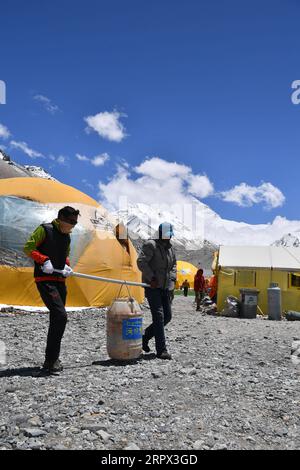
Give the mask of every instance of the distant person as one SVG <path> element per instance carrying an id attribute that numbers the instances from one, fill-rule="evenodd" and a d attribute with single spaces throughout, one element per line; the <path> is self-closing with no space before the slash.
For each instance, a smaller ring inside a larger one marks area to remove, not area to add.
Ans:
<path id="1" fill-rule="evenodd" d="M 69 206 L 67 206 L 59 210 L 57 218 L 50 223 L 41 224 L 32 234 L 26 243 L 23 251 L 34 260 L 34 276 L 37 288 L 44 303 L 50 312 L 50 318 L 44 364 L 42 369 L 51 374 L 55 374 L 64 369 L 59 359 L 61 343 L 67 321 L 67 315 L 65 307 L 67 292 L 65 282 L 66 278 L 73 273 L 69 260 L 70 246 L 71 241 L 70 234 L 77 223 L 78 219 L 79 211 Z M 62 274 L 53 272 L 57 269 L 62 270 Z"/>
<path id="2" fill-rule="evenodd" d="M 194 278 L 194 287 L 196 303 L 197 306 L 196 309 L 198 312 L 200 309 L 200 304 L 205 294 L 205 279 L 203 275 L 203 269 L 198 269 L 198 270 Z"/>
<path id="3" fill-rule="evenodd" d="M 164 326 L 171 320 L 172 315 L 169 291 L 170 281 L 176 282 L 176 259 L 174 250 L 170 241 L 174 233 L 172 225 L 166 222 L 159 225 L 157 238 L 145 241 L 137 260 L 137 264 L 142 273 L 142 282 L 149 284 L 151 286 L 145 288 L 145 295 L 149 304 L 152 316 L 152 324 L 147 327 L 143 336 L 143 350 L 150 353 L 149 342 L 154 336 L 156 349 L 157 357 L 161 359 L 171 359 L 171 355 L 167 351 Z"/>
<path id="4" fill-rule="evenodd" d="M 186 297 L 188 296 L 188 292 L 190 287 L 190 285 L 187 279 L 182 283 L 181 290 L 182 288 L 184 292 L 184 296 Z"/>
<path id="5" fill-rule="evenodd" d="M 214 273 L 209 280 L 208 289 L 209 296 L 213 303 L 217 303 L 217 277 Z"/>

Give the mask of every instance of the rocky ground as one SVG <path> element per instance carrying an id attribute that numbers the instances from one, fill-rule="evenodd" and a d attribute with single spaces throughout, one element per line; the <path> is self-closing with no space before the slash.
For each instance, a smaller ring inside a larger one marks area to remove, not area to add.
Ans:
<path id="1" fill-rule="evenodd" d="M 47 314 L 0 314 L 0 339 L 6 343 L 7 363 L 0 368 L 0 449 L 180 449 L 184 450 L 203 449 L 300 449 L 300 368 L 291 361 L 291 345 L 294 339 L 300 339 L 300 322 L 273 322 L 261 319 L 249 320 L 207 316 L 195 311 L 192 297 L 176 296 L 174 302 L 174 317 L 167 330 L 172 361 L 162 361 L 150 353 L 134 364 L 115 364 L 107 358 L 105 340 L 105 314 L 104 309 L 70 313 L 62 350 L 62 360 L 66 368 L 60 376 L 39 376 L 39 366 L 42 361 L 48 318 Z M 145 325 L 150 321 L 149 310 L 145 309 Z"/>

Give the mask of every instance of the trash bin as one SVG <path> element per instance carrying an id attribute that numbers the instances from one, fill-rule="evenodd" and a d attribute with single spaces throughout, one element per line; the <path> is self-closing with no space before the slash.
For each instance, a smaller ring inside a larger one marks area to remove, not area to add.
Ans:
<path id="1" fill-rule="evenodd" d="M 240 317 L 242 318 L 246 318 L 251 319 L 256 318 L 257 312 L 258 299 L 258 295 L 260 291 L 256 289 L 244 288 L 240 289 L 239 288 L 240 294 Z"/>

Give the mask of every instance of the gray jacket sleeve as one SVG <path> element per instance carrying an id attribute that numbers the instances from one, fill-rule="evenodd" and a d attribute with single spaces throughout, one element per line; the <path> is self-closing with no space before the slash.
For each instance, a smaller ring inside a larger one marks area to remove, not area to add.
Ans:
<path id="1" fill-rule="evenodd" d="M 149 241 L 145 242 L 139 255 L 137 259 L 137 263 L 138 267 L 142 273 L 144 278 L 148 280 L 149 282 L 154 277 L 154 273 L 151 268 L 149 264 L 149 263 L 153 257 L 154 253 L 154 248 L 153 244 Z"/>

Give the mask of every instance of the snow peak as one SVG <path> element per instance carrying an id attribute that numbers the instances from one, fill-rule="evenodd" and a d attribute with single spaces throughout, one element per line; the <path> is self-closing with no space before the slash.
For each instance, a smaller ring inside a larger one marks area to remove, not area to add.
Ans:
<path id="1" fill-rule="evenodd" d="M 0 80 L 0 104 L 6 104 L 6 85 L 4 81 Z"/>
<path id="2" fill-rule="evenodd" d="M 117 457 L 118 456 L 113 456 L 110 454 L 109 453 L 107 457 L 102 457 L 101 460 L 101 464 L 104 465 L 125 465 L 129 467 L 130 468 L 134 465 L 135 459 L 135 457 L 129 457 L 131 456 L 125 457 L 121 457 L 123 456 Z"/>

